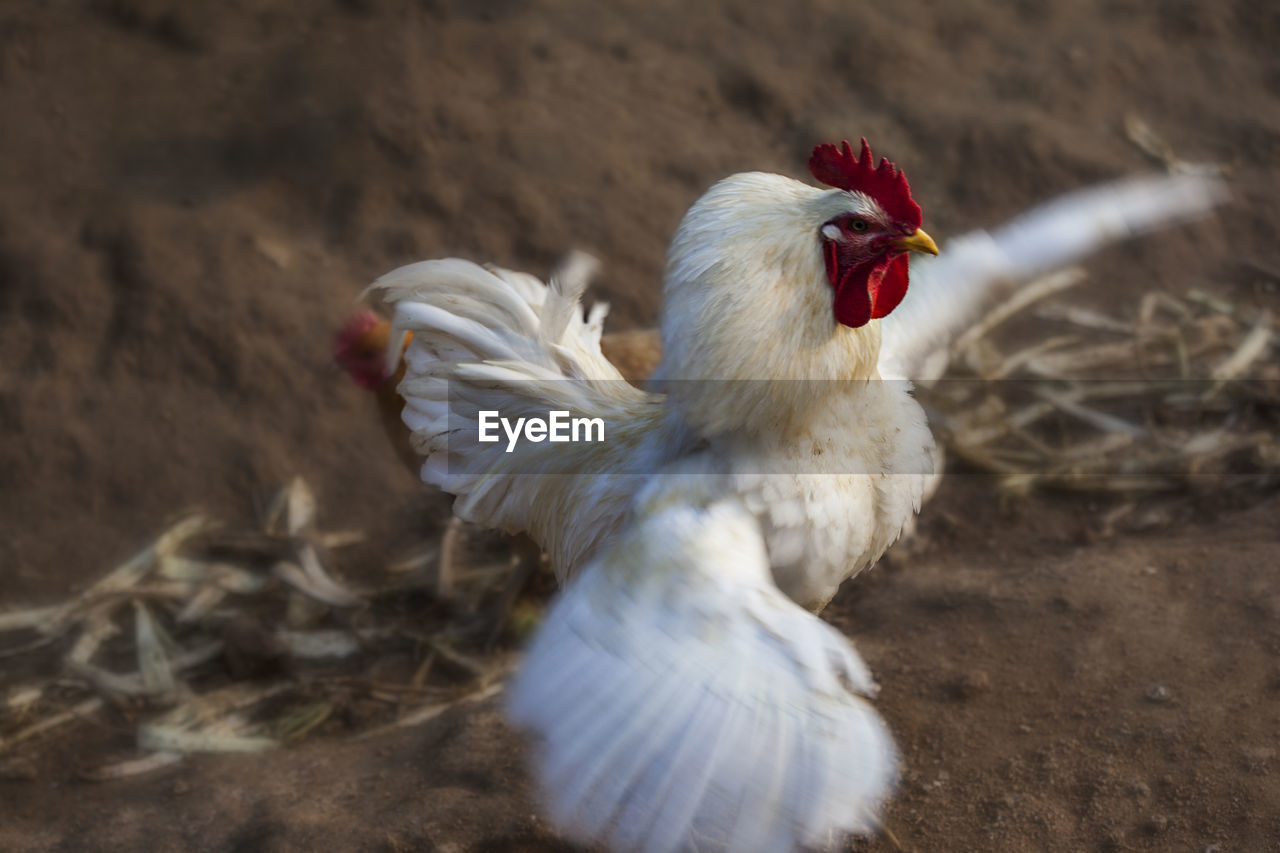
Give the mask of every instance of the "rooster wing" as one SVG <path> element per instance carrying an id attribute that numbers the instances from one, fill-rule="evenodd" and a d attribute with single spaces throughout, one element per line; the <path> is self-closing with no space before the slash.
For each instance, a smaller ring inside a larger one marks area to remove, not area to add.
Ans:
<path id="1" fill-rule="evenodd" d="M 1073 263 L 1110 244 L 1129 240 L 1157 229 L 1200 218 L 1227 198 L 1226 188 L 1219 178 L 1201 174 L 1135 177 L 1073 192 L 1027 211 L 998 229 L 971 232 L 945 242 L 938 256 L 913 260 L 910 290 L 900 307 L 881 321 L 882 340 L 878 368 L 883 379 L 937 380 L 946 369 L 950 344 L 972 324 L 980 312 L 1013 286 Z"/>
<path id="2" fill-rule="evenodd" d="M 553 606 L 509 695 L 511 719 L 538 736 L 537 769 L 553 820 L 568 837 L 620 851 L 786 851 L 827 844 L 837 833 L 872 831 L 877 808 L 893 787 L 896 753 L 884 722 L 866 699 L 876 691 L 866 666 L 843 635 L 787 598 L 773 583 L 758 521 L 735 497 L 704 502 L 707 477 L 654 482 L 634 524 L 595 558 Z"/>

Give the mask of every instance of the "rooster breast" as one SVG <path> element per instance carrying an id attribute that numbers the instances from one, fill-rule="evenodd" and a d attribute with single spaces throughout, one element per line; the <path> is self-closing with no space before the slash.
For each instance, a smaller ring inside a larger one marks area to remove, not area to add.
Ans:
<path id="1" fill-rule="evenodd" d="M 911 395 L 909 382 L 872 380 L 841 384 L 842 391 L 831 394 L 832 402 L 797 433 L 779 436 L 767 445 L 753 439 L 752 448 L 738 453 L 732 488 L 762 524 L 776 584 L 792 599 L 811 610 L 821 610 L 844 580 L 872 565 L 897 538 L 919 508 L 924 487 L 933 467 L 933 438 L 921 408 Z"/>

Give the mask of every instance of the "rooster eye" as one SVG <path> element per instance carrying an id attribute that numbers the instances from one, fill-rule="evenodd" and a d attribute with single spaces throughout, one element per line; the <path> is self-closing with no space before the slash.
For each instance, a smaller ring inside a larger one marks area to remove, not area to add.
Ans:
<path id="1" fill-rule="evenodd" d="M 855 232 L 865 232 L 869 226 L 867 222 L 861 219 L 851 219 L 849 222 L 849 229 Z"/>

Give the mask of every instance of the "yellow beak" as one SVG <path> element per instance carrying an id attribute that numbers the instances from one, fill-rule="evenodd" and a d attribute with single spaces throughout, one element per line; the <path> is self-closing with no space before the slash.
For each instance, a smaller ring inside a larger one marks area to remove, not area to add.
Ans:
<path id="1" fill-rule="evenodd" d="M 937 246 L 933 239 L 922 229 L 918 229 L 910 235 L 896 240 L 896 246 L 901 249 L 931 254 L 936 256 L 938 252 Z"/>

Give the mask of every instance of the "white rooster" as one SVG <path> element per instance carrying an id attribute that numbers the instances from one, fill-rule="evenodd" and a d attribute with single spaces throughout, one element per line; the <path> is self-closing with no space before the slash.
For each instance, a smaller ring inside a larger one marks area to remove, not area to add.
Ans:
<path id="1" fill-rule="evenodd" d="M 456 514 L 479 524 L 529 533 L 547 550 L 562 580 L 580 574 L 551 611 L 511 694 L 510 715 L 540 737 L 539 771 L 554 819 L 568 835 L 623 850 L 790 850 L 868 829 L 895 776 L 892 739 L 864 698 L 874 690 L 866 669 L 846 640 L 814 616 L 844 580 L 875 562 L 917 512 L 933 463 L 933 439 L 906 381 L 924 367 L 999 289 L 1149 227 L 1202 214 L 1222 197 L 1217 182 L 1198 176 L 1151 178 L 1072 195 L 992 233 L 961 237 L 954 252 L 908 271 L 908 251 L 936 254 L 902 172 L 883 159 L 877 168 L 865 140 L 857 157 L 849 145 L 816 147 L 809 168 L 828 190 L 764 172 L 734 175 L 713 186 L 687 213 L 669 249 L 656 392 L 631 387 L 599 352 L 603 306 L 584 319 L 579 303 L 593 264 L 576 255 L 545 285 L 529 276 L 452 259 L 413 264 L 388 274 L 373 285 L 395 306 L 394 329 L 413 334 L 400 391 L 426 480 L 457 496 Z M 477 441 L 480 411 L 544 419 L 554 409 L 604 420 L 605 441 L 592 444 L 523 443 L 513 451 Z"/>

